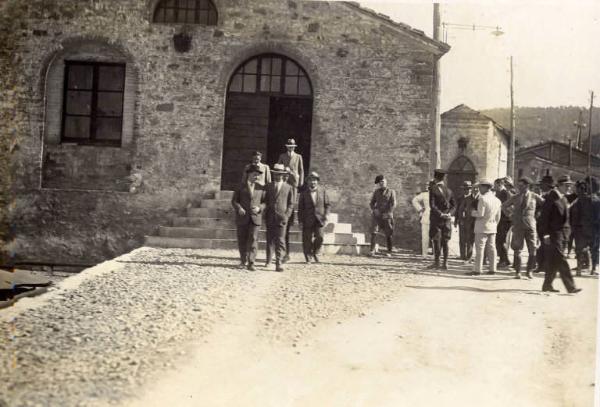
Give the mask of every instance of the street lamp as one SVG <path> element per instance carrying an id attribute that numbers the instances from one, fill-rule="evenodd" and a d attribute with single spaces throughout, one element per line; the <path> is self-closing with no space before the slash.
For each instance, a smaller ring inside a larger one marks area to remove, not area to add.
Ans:
<path id="1" fill-rule="evenodd" d="M 470 25 L 466 24 L 448 23 L 442 22 L 444 42 L 448 43 L 447 42 L 448 32 L 450 27 L 454 29 L 468 30 L 473 31 L 491 31 L 491 34 L 497 37 L 503 35 L 504 31 L 498 26 L 492 26 L 478 25 L 472 24 Z"/>

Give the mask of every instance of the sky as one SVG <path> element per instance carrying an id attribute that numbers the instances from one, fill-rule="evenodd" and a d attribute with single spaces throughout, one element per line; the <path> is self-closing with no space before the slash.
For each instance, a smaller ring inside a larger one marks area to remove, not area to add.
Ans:
<path id="1" fill-rule="evenodd" d="M 463 103 L 475 109 L 483 109 L 510 106 L 510 56 L 513 55 L 514 96 L 516 105 L 521 107 L 546 106 L 589 106 L 591 89 L 595 92 L 595 106 L 600 106 L 600 68 L 600 1 L 573 0 L 569 1 L 498 0 L 477 1 L 440 3 L 441 19 L 444 23 L 492 26 L 499 26 L 505 34 L 495 37 L 490 30 L 461 30 L 449 26 L 447 42 L 452 48 L 441 60 L 441 112 Z M 360 5 L 388 15 L 395 21 L 405 23 L 432 36 L 433 26 L 433 2 L 416 0 L 410 3 L 393 0 L 359 0 Z"/>

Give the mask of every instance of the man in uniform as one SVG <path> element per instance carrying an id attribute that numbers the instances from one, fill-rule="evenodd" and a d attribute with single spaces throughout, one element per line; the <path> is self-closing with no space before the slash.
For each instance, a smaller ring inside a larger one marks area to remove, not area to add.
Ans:
<path id="1" fill-rule="evenodd" d="M 256 165 L 261 169 L 262 173 L 257 179 L 256 183 L 264 187 L 271 182 L 271 174 L 270 169 L 268 165 L 261 162 L 262 157 L 262 153 L 258 151 L 254 151 L 252 155 L 251 163 L 247 164 L 244 168 L 242 179 L 242 184 L 246 183 L 248 174 L 247 172 L 248 168 L 252 165 Z"/>
<path id="2" fill-rule="evenodd" d="M 377 235 L 380 229 L 384 232 L 386 239 L 388 253 L 386 254 L 391 256 L 393 243 L 392 238 L 394 227 L 393 212 L 396 205 L 396 196 L 395 191 L 387 187 L 387 181 L 383 175 L 377 175 L 375 179 L 375 184 L 379 186 L 373 193 L 370 203 L 370 208 L 372 212 L 371 237 L 370 255 L 375 256 L 376 252 L 375 248 Z"/>
<path id="3" fill-rule="evenodd" d="M 576 293 L 582 290 L 580 288 L 576 288 L 570 268 L 565 256 L 565 252 L 570 232 L 569 215 L 569 204 L 565 195 L 568 194 L 572 183 L 569 176 L 563 176 L 558 179 L 558 187 L 553 189 L 546 195 L 538 225 L 538 230 L 543 243 L 545 266 L 544 265 L 545 275 L 542 291 L 553 292 L 558 292 L 553 286 L 553 282 L 557 272 L 558 271 L 565 287 L 569 293 Z"/>
<path id="4" fill-rule="evenodd" d="M 508 210 L 512 208 L 512 234 L 511 247 L 514 253 L 514 259 L 513 263 L 515 270 L 515 279 L 521 279 L 521 253 L 525 242 L 528 252 L 528 261 L 526 271 L 526 277 L 531 279 L 535 263 L 536 253 L 536 220 L 535 216 L 537 208 L 543 203 L 543 199 L 538 195 L 531 191 L 530 187 L 534 182 L 528 177 L 521 177 L 518 182 L 518 193 L 510 198 L 502 204 L 503 210 Z"/>
<path id="5" fill-rule="evenodd" d="M 432 182 L 428 182 L 424 184 L 424 190 L 412 199 L 412 204 L 419 215 L 421 227 L 421 249 L 422 257 L 426 258 L 430 244 L 429 229 L 430 213 L 429 192 Z"/>
<path id="6" fill-rule="evenodd" d="M 266 267 L 270 264 L 272 252 L 275 252 L 276 267 L 276 271 L 280 272 L 284 270 L 281 265 L 282 255 L 285 251 L 285 232 L 288 221 L 294 209 L 294 194 L 292 188 L 288 183 L 284 181 L 284 177 L 287 172 L 285 168 L 282 164 L 275 164 L 272 171 L 274 181 L 267 185 L 266 192 L 266 211 L 267 233 L 267 252 Z"/>
<path id="7" fill-rule="evenodd" d="M 455 218 L 455 226 L 458 226 L 459 230 L 459 236 L 460 256 L 461 260 L 467 261 L 471 259 L 472 255 L 474 240 L 474 233 L 473 229 L 474 225 L 474 219 L 471 215 L 474 199 L 472 192 L 472 182 L 467 180 L 463 182 L 463 196 L 458 200 Z"/>
<path id="8" fill-rule="evenodd" d="M 323 229 L 327 222 L 327 218 L 329 213 L 330 203 L 328 195 L 325 189 L 319 185 L 320 178 L 316 172 L 311 172 L 307 178 L 307 188 L 303 189 L 300 193 L 298 208 L 298 215 L 299 221 L 302 226 L 302 230 L 303 250 L 306 262 L 309 263 L 313 260 L 319 262 L 318 255 L 323 242 Z"/>
<path id="9" fill-rule="evenodd" d="M 287 182 L 293 187 L 294 195 L 293 199 L 295 205 L 297 201 L 297 191 L 303 186 L 304 180 L 304 173 L 302 156 L 294 151 L 297 145 L 294 139 L 288 139 L 285 145 L 287 151 L 281 154 L 278 159 L 278 163 L 282 164 L 289 169 L 288 180 Z M 286 253 L 283 259 L 284 263 L 290 260 L 289 237 L 290 229 L 294 222 L 294 213 L 292 212 L 286 227 L 285 235 Z"/>
<path id="10" fill-rule="evenodd" d="M 265 208 L 266 193 L 264 187 L 257 183 L 258 178 L 262 173 L 261 169 L 256 165 L 252 165 L 246 170 L 248 174 L 247 180 L 234 194 L 231 202 L 236 214 L 237 235 L 241 264 L 242 268 L 247 265 L 248 270 L 253 271 L 255 270 L 254 264 L 257 251 L 258 232 L 262 223 L 262 214 Z"/>
<path id="11" fill-rule="evenodd" d="M 434 254 L 434 263 L 428 268 L 433 269 L 440 268 L 440 257 L 443 252 L 443 262 L 441 265 L 442 269 L 447 270 L 448 246 L 448 242 L 451 238 L 452 224 L 451 216 L 455 208 L 455 201 L 451 190 L 444 185 L 444 181 L 446 176 L 446 171 L 442 169 L 436 169 L 434 172 L 434 184 L 431 188 L 430 193 L 430 237 L 433 242 Z"/>
<path id="12" fill-rule="evenodd" d="M 510 214 L 506 211 L 502 211 L 500 223 L 499 221 L 498 228 L 496 236 L 496 246 L 498 258 L 498 268 L 506 268 L 510 266 L 510 262 L 508 258 L 508 253 L 506 241 L 508 233 L 511 227 Z M 507 201 L 512 195 L 505 185 L 505 178 L 500 178 L 495 180 L 494 187 L 496 197 L 503 203 Z M 509 179 L 509 184 L 513 181 Z"/>

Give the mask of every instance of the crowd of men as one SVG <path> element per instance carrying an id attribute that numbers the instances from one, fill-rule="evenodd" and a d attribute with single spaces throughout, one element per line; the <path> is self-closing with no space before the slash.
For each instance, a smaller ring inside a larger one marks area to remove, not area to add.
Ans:
<path id="1" fill-rule="evenodd" d="M 598 180 L 594 177 L 587 177 L 574 183 L 568 175 L 561 176 L 556 180 L 549 174 L 536 183 L 528 177 L 520 177 L 515 188 L 510 176 L 493 181 L 481 180 L 475 185 L 466 180 L 462 186 L 462 193 L 455 197 L 444 183 L 446 171 L 436 170 L 427 190 L 413 198 L 413 205 L 421 214 L 423 233 L 428 232 L 427 240 L 423 238 L 423 252 L 425 256 L 430 240 L 433 247 L 434 262 L 429 269 L 447 269 L 448 245 L 452 231 L 452 216 L 459 229 L 460 258 L 466 262 L 473 262 L 473 270 L 465 273 L 471 275 L 482 275 L 485 261 L 489 267 L 486 274 L 495 274 L 498 269 L 506 269 L 512 265 L 508 256 L 508 246 L 513 250 L 513 266 L 516 279 L 533 277 L 534 272 L 546 273 L 542 291 L 557 292 L 552 284 L 558 272 L 567 290 L 571 294 L 581 291 L 576 287 L 567 258 L 569 242 L 574 242 L 577 262 L 576 275 L 581 276 L 584 271 L 597 276 L 600 245 L 600 190 Z M 527 263 L 523 266 L 522 253 L 525 247 L 528 253 Z M 423 220 L 429 210 L 428 222 Z"/>
<path id="2" fill-rule="evenodd" d="M 543 291 L 556 292 L 553 282 L 558 272 L 568 292 L 573 293 L 580 291 L 575 284 L 566 255 L 569 242 L 574 242 L 577 261 L 577 276 L 586 270 L 593 275 L 597 275 L 600 244 L 600 196 L 598 180 L 591 176 L 574 183 L 568 175 L 555 179 L 547 174 L 538 184 L 527 177 L 520 178 L 515 187 L 510 176 L 493 181 L 481 180 L 474 185 L 469 181 L 463 182 L 461 194 L 455 195 L 445 184 L 446 171 L 438 169 L 424 191 L 415 197 L 412 202 L 420 215 L 422 256 L 427 257 L 428 245 L 432 245 L 434 260 L 429 269 L 448 270 L 449 246 L 453 225 L 459 229 L 460 258 L 466 262 L 473 262 L 473 269 L 465 274 L 481 275 L 487 262 L 489 275 L 512 266 L 508 254 L 508 247 L 512 248 L 515 278 L 532 278 L 534 272 L 545 272 Z M 307 263 L 318 262 L 323 239 L 323 230 L 328 220 L 330 201 L 326 190 L 319 184 L 320 178 L 316 172 L 310 172 L 305 178 L 302 157 L 294 151 L 297 146 L 293 139 L 287 139 L 286 148 L 272 168 L 261 162 L 262 153 L 254 152 L 251 163 L 245 167 L 240 188 L 233 194 L 232 203 L 236 213 L 237 233 L 242 267 L 255 271 L 255 265 L 259 230 L 264 219 L 266 223 L 266 268 L 275 256 L 275 271 L 283 272 L 283 264 L 289 261 L 290 246 L 289 237 L 296 206 L 299 224 L 301 225 L 303 254 Z M 369 204 L 372 216 L 370 255 L 377 254 L 377 236 L 381 233 L 385 236 L 386 256 L 392 255 L 396 192 L 389 188 L 383 174 L 375 178 L 376 187 Z M 526 247 L 528 256 L 527 264 L 522 264 L 522 253 Z"/>

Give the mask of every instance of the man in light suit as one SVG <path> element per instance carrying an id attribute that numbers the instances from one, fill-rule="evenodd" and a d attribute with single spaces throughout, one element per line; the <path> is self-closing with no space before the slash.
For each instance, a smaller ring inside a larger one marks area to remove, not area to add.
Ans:
<path id="1" fill-rule="evenodd" d="M 429 194 L 429 190 L 432 184 L 430 181 L 424 185 L 424 190 L 412 199 L 412 204 L 419 215 L 421 227 L 421 247 L 422 257 L 426 258 L 430 244 L 429 229 L 430 213 Z"/>
<path id="2" fill-rule="evenodd" d="M 318 254 L 323 242 L 323 229 L 326 224 L 330 206 L 329 198 L 324 188 L 318 185 L 320 180 L 319 175 L 315 172 L 311 172 L 307 178 L 308 189 L 306 187 L 300 194 L 298 210 L 299 221 L 302 226 L 303 250 L 307 264 L 311 262 L 311 257 L 315 262 L 319 262 Z"/>
<path id="3" fill-rule="evenodd" d="M 248 168 L 252 165 L 256 165 L 261 169 L 262 173 L 258 178 L 256 182 L 258 184 L 265 186 L 271 182 L 271 174 L 270 169 L 268 165 L 261 162 L 262 157 L 262 153 L 258 151 L 254 151 L 252 155 L 251 163 L 247 164 L 244 168 L 242 179 L 242 184 L 246 183 L 247 179 L 247 172 Z"/>
<path id="4" fill-rule="evenodd" d="M 472 216 L 476 219 L 474 228 L 475 236 L 475 241 L 476 257 L 473 271 L 465 274 L 470 275 L 481 275 L 483 266 L 484 249 L 487 249 L 489 265 L 489 270 L 487 274 L 495 274 L 497 265 L 496 262 L 496 255 L 495 240 L 498 226 L 501 216 L 501 201 L 490 191 L 493 185 L 490 181 L 482 180 L 478 183 L 480 194 L 477 209 L 472 211 Z"/>
<path id="5" fill-rule="evenodd" d="M 303 186 L 304 180 L 304 173 L 302 156 L 294 151 L 297 145 L 294 139 L 288 139 L 285 145 L 287 151 L 283 153 L 279 156 L 278 163 L 290 169 L 287 182 L 293 187 L 294 193 L 294 205 L 297 201 L 297 191 Z M 286 254 L 283 259 L 283 263 L 289 261 L 290 256 L 289 243 L 289 237 L 290 229 L 294 222 L 294 214 L 292 213 L 286 227 L 285 237 L 286 249 Z"/>
<path id="6" fill-rule="evenodd" d="M 247 265 L 248 270 L 253 271 L 255 270 L 254 264 L 257 251 L 258 232 L 262 223 L 262 214 L 265 208 L 266 192 L 264 188 L 256 182 L 262 172 L 260 168 L 256 165 L 252 165 L 246 170 L 248 174 L 246 183 L 242 184 L 234 194 L 231 202 L 236 214 L 237 235 L 241 264 L 242 268 Z"/>
<path id="7" fill-rule="evenodd" d="M 515 269 L 515 279 L 521 279 L 521 253 L 525 242 L 528 252 L 528 261 L 525 276 L 530 279 L 533 278 L 532 273 L 535 266 L 536 250 L 536 223 L 535 214 L 537 209 L 543 202 L 543 198 L 529 190 L 534 181 L 527 177 L 521 177 L 517 183 L 518 192 L 502 204 L 502 210 L 509 212 L 512 207 L 511 223 L 512 221 L 512 234 L 511 247 L 514 253 L 513 265 Z"/>
<path id="8" fill-rule="evenodd" d="M 283 267 L 281 266 L 282 252 L 285 252 L 285 232 L 288 221 L 294 209 L 294 195 L 292 187 L 284 181 L 284 177 L 287 171 L 282 164 L 275 164 L 272 171 L 274 181 L 266 186 L 266 210 L 267 232 L 267 252 L 266 267 L 270 264 L 272 252 L 275 251 L 276 271 L 283 272 Z"/>

